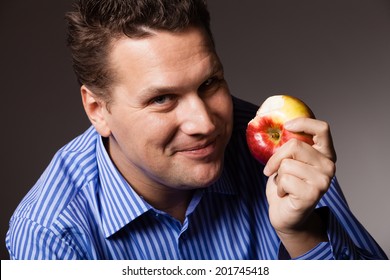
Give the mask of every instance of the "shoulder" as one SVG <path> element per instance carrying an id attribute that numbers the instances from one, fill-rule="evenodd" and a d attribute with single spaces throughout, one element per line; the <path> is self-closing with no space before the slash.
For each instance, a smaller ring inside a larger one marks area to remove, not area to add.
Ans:
<path id="1" fill-rule="evenodd" d="M 250 120 L 255 116 L 258 109 L 258 106 L 254 104 L 236 97 L 232 96 L 233 104 L 234 125 L 234 129 L 237 130 L 246 130 L 247 125 Z"/>
<path id="2" fill-rule="evenodd" d="M 261 185 L 265 185 L 266 178 L 263 176 L 262 170 L 264 166 L 254 159 L 249 150 L 246 139 L 246 130 L 248 123 L 256 114 L 258 107 L 251 103 L 235 97 L 233 97 L 234 115 L 234 126 L 231 138 L 225 153 L 225 166 L 230 176 L 237 186 L 247 186 L 247 188 L 252 188 Z"/>
<path id="3" fill-rule="evenodd" d="M 72 201 L 79 194 L 83 187 L 95 178 L 97 174 L 96 151 L 96 145 L 98 134 L 92 127 L 60 149 L 54 156 L 46 169 L 35 184 L 21 202 L 14 213 L 13 218 L 29 219 L 48 228 L 58 216 Z"/>

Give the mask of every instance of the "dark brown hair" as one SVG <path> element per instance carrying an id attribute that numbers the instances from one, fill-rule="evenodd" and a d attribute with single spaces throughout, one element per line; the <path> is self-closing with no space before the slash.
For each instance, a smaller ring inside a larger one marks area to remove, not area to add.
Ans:
<path id="1" fill-rule="evenodd" d="M 74 6 L 74 10 L 66 14 L 68 25 L 68 45 L 71 51 L 73 62 L 73 67 L 79 83 L 87 86 L 97 95 L 107 102 L 111 97 L 106 93 L 113 81 L 113 74 L 109 67 L 108 58 L 111 43 L 115 38 L 119 38 L 125 35 L 131 38 L 137 38 L 150 35 L 147 30 L 165 30 L 175 32 L 193 26 L 204 28 L 212 40 L 209 13 L 207 9 L 206 0 L 78 0 Z"/>

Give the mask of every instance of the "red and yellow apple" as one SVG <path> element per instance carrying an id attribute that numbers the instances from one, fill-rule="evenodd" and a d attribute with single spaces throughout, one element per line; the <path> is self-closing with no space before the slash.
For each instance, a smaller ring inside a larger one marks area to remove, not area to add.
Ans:
<path id="1" fill-rule="evenodd" d="M 246 137 L 249 149 L 254 157 L 261 163 L 266 164 L 269 159 L 281 146 L 292 138 L 295 138 L 305 142 L 311 145 L 313 144 L 312 136 L 307 134 L 291 132 L 284 128 L 284 124 L 288 121 L 300 117 L 314 118 L 314 115 L 309 107 L 304 102 L 297 98 L 286 95 L 275 95 L 266 99 L 257 111 L 256 115 L 248 124 L 246 132 Z"/>

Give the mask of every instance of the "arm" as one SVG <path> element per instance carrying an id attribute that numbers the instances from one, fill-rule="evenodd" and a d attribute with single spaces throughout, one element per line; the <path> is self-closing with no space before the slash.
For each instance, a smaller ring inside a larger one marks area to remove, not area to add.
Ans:
<path id="1" fill-rule="evenodd" d="M 52 231 L 29 219 L 14 216 L 11 221 L 10 228 L 6 237 L 6 246 L 10 255 L 10 259 L 15 260 L 52 260 L 56 259 L 67 260 L 78 259 L 78 256 L 75 251 L 71 246 Z"/>
<path id="2" fill-rule="evenodd" d="M 322 198 L 314 211 L 321 217 L 325 224 L 328 242 L 322 242 L 317 244 L 314 248 L 303 254 L 294 259 L 330 259 L 343 260 L 347 259 L 362 260 L 372 260 L 387 259 L 386 255 L 377 243 L 355 217 L 350 210 L 344 198 L 336 178 L 333 178 L 330 188 Z M 291 257 L 282 243 L 279 250 L 279 259 L 291 259 Z"/>
<path id="3" fill-rule="evenodd" d="M 320 199 L 326 192 L 335 173 L 335 154 L 328 125 L 321 121 L 305 118 L 292 120 L 286 128 L 295 132 L 303 132 L 313 135 L 313 146 L 298 140 L 292 139 L 281 147 L 269 160 L 264 170 L 264 175 L 269 176 L 266 193 L 269 204 L 269 212 L 271 223 L 287 251 L 292 258 L 298 257 L 323 242 L 327 241 L 326 229 L 324 222 L 314 210 Z"/>
<path id="4" fill-rule="evenodd" d="M 311 258 L 352 258 L 356 259 L 365 258 L 370 255 L 374 258 L 386 257 L 380 249 L 374 249 L 379 247 L 368 242 L 369 235 L 353 216 L 350 212 L 334 177 L 336 156 L 333 145 L 329 127 L 325 122 L 311 119 L 295 119 L 288 124 L 288 129 L 295 132 L 303 132 L 313 135 L 314 146 L 310 146 L 305 143 L 294 140 L 287 143 L 278 150 L 266 165 L 264 172 L 269 178 L 267 185 L 267 197 L 269 204 L 269 211 L 270 219 L 282 243 L 279 256 L 284 257 L 313 259 Z M 355 236 L 364 236 L 364 242 L 358 242 Z M 322 205 L 323 209 L 314 209 Z M 370 251 L 366 246 L 371 246 Z M 343 218 L 338 214 L 344 214 Z"/>
<path id="5" fill-rule="evenodd" d="M 387 256 L 376 242 L 356 218 L 350 210 L 346 202 L 336 178 L 333 178 L 331 185 L 328 191 L 321 200 L 318 207 L 324 214 L 327 225 L 327 233 L 329 240 L 329 245 L 332 251 L 334 259 L 387 259 Z"/>

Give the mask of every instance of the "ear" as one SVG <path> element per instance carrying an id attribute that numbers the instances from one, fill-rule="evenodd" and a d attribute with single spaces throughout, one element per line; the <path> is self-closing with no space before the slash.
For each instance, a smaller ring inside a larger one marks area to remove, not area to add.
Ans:
<path id="1" fill-rule="evenodd" d="M 81 87 L 81 93 L 84 109 L 89 119 L 99 134 L 104 137 L 108 137 L 111 133 L 110 129 L 107 122 L 107 114 L 109 114 L 106 107 L 106 103 L 100 99 L 91 91 L 83 84 Z"/>

